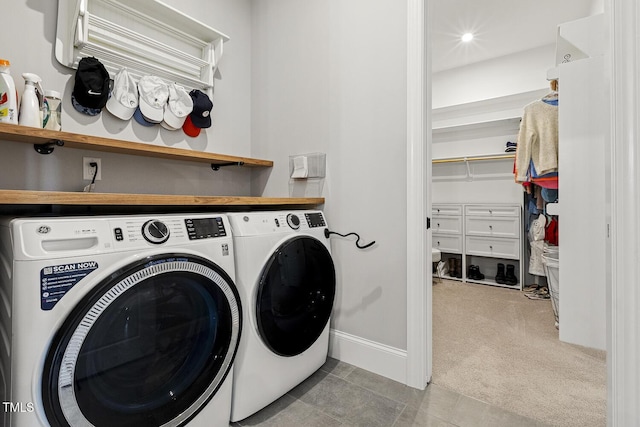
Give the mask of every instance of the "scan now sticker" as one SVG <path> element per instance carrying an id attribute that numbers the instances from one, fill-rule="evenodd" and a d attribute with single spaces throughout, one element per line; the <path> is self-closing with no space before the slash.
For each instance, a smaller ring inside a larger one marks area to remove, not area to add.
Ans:
<path id="1" fill-rule="evenodd" d="M 45 266 L 40 273 L 41 310 L 51 310 L 64 295 L 74 286 L 92 272 L 98 268 L 98 264 L 94 259 L 80 262 L 58 265 Z"/>
<path id="2" fill-rule="evenodd" d="M 4 412 L 19 413 L 29 413 L 34 412 L 34 406 L 33 402 L 14 402 L 2 401 L 2 407 Z"/>

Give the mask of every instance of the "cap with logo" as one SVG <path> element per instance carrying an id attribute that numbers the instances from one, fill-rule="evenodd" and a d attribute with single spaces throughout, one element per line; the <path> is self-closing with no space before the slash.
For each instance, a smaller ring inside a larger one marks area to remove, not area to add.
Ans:
<path id="1" fill-rule="evenodd" d="M 209 128 L 211 125 L 211 116 L 210 116 L 213 105 L 209 97 L 202 91 L 195 89 L 188 94 L 191 96 L 193 103 L 193 110 L 186 119 L 182 127 L 185 134 L 192 137 L 196 137 L 199 135 L 202 128 Z"/>
<path id="2" fill-rule="evenodd" d="M 94 116 L 100 113 L 102 109 L 106 104 L 109 96 L 110 78 L 108 72 L 102 63 L 94 57 L 84 57 L 79 61 L 75 76 L 75 82 L 72 94 L 72 104 L 76 110 L 82 113 Z"/>
<path id="3" fill-rule="evenodd" d="M 168 101 L 164 108 L 163 122 L 161 124 L 165 129 L 172 130 L 177 130 L 182 127 L 187 117 L 193 111 L 193 101 L 191 97 L 184 88 L 174 83 L 170 83 L 168 86 L 169 96 Z"/>
<path id="4" fill-rule="evenodd" d="M 167 102 L 169 95 L 168 87 L 159 77 L 153 76 L 142 76 L 138 82 L 139 100 L 139 110 L 146 121 L 153 123 L 162 123 L 164 112 L 164 107 Z"/>
<path id="5" fill-rule="evenodd" d="M 114 79 L 114 85 L 110 96 L 106 104 L 107 110 L 116 117 L 123 120 L 129 120 L 133 115 L 138 105 L 138 93 L 137 84 L 133 77 L 129 74 L 127 69 L 123 67 L 116 75 Z"/>

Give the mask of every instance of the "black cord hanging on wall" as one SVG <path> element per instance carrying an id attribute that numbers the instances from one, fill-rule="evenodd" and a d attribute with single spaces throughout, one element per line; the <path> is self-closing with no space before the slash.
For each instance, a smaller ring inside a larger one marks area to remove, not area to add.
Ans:
<path id="1" fill-rule="evenodd" d="M 357 237 L 355 244 L 359 249 L 365 249 L 375 244 L 375 240 L 365 245 L 362 245 L 358 242 L 360 242 L 360 237 L 357 233 L 353 232 L 345 234 L 343 234 L 325 229 L 324 234 L 326 238 L 329 238 L 331 234 L 335 234 L 342 237 L 347 237 L 353 235 Z"/>

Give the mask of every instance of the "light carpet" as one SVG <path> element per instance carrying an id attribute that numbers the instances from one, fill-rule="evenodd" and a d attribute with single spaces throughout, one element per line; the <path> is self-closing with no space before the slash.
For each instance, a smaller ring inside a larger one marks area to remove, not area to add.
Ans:
<path id="1" fill-rule="evenodd" d="M 606 426 L 606 352 L 565 343 L 559 341 L 550 300 L 529 300 L 521 291 L 452 281 L 443 279 L 440 283 L 433 282 L 433 383 L 524 416 L 557 426 Z"/>

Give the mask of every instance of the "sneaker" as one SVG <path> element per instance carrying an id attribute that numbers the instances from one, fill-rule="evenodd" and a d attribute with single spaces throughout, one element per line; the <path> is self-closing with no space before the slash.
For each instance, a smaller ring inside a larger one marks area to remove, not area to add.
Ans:
<path id="1" fill-rule="evenodd" d="M 537 300 L 545 300 L 550 299 L 550 296 L 547 288 L 546 287 L 542 287 L 534 291 L 528 292 L 525 293 L 525 296 L 530 299 Z"/>

